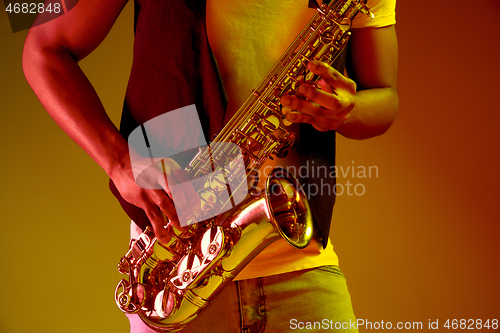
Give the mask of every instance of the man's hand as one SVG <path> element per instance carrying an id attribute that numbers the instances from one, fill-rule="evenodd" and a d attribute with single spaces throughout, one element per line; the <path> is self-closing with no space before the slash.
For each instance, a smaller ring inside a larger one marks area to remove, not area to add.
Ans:
<path id="1" fill-rule="evenodd" d="M 144 159 L 144 168 L 140 167 L 140 161 L 134 160 L 133 167 L 129 161 L 121 164 L 115 168 L 111 174 L 112 180 L 123 198 L 132 204 L 143 209 L 152 225 L 156 237 L 163 243 L 167 243 L 171 237 L 165 228 L 169 221 L 178 229 L 183 229 L 179 221 L 179 215 L 182 215 L 182 220 L 190 220 L 193 216 L 193 212 L 199 211 L 200 207 L 200 198 L 185 173 L 174 160 L 165 158 L 150 166 L 150 159 Z M 175 192 L 177 197 L 173 198 L 170 189 L 173 186 L 178 186 L 183 190 Z M 141 170 L 139 175 L 135 178 L 133 169 L 138 173 L 138 165 Z"/>
<path id="2" fill-rule="evenodd" d="M 312 61 L 308 64 L 309 70 L 322 77 L 317 87 L 302 83 L 298 88 L 298 96 L 282 96 L 281 103 L 285 107 L 286 119 L 292 122 L 312 124 L 315 128 L 321 131 L 334 130 L 347 138 L 358 139 L 366 139 L 385 133 L 395 119 L 399 106 L 397 87 L 398 48 L 395 27 L 391 25 L 386 27 L 353 29 L 347 50 L 346 69 L 349 74 L 349 79 L 325 64 Z M 295 110 L 299 112 L 286 112 Z"/>
<path id="3" fill-rule="evenodd" d="M 336 130 L 342 124 L 347 120 L 350 111 L 354 108 L 356 101 L 356 83 L 325 63 L 313 60 L 308 63 L 308 69 L 315 74 L 320 76 L 321 78 L 318 82 L 319 89 L 307 83 L 301 83 L 297 89 L 298 96 L 287 95 L 281 96 L 281 103 L 285 107 L 286 119 L 291 122 L 298 123 L 309 123 L 315 128 L 320 131 Z M 298 112 L 289 112 L 288 108 Z"/>

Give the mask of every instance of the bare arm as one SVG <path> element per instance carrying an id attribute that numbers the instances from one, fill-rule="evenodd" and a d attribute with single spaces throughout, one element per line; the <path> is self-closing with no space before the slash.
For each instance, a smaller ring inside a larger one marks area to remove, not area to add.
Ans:
<path id="1" fill-rule="evenodd" d="M 347 68 L 350 78 L 356 82 L 358 90 L 356 94 L 356 103 L 347 121 L 336 130 L 346 137 L 357 139 L 368 138 L 385 133 L 395 119 L 399 106 L 399 100 L 397 90 L 398 48 L 395 26 L 381 28 L 355 29 L 352 34 L 348 56 Z"/>
<path id="2" fill-rule="evenodd" d="M 113 180 L 119 191 L 126 200 L 144 209 L 150 220 L 157 236 L 165 241 L 168 236 L 163 226 L 165 222 L 162 212 L 172 219 L 176 219 L 176 213 L 172 203 L 164 191 L 140 189 L 135 183 L 131 168 L 128 150 L 128 144 L 109 118 L 92 86 L 78 65 L 78 61 L 82 59 L 90 53 L 102 42 L 128 0 L 84 0 L 66 14 L 54 20 L 31 29 L 26 40 L 23 55 L 23 67 L 26 78 L 45 109 L 62 129 L 98 163 Z"/>
<path id="3" fill-rule="evenodd" d="M 309 63 L 309 69 L 322 77 L 319 89 L 306 84 L 301 84 L 298 91 L 303 97 L 307 97 L 309 101 L 290 96 L 283 96 L 282 105 L 300 112 L 287 114 L 287 119 L 293 122 L 304 122 L 312 124 L 315 128 L 322 131 L 335 130 L 348 138 L 363 139 L 383 134 L 390 126 L 396 117 L 399 105 L 397 90 L 397 40 L 394 26 L 375 28 L 353 29 L 347 61 L 348 78 L 326 64 Z"/>
<path id="4" fill-rule="evenodd" d="M 93 0 L 82 1 L 71 11 L 57 19 L 33 28 L 29 32 L 25 43 L 23 55 L 23 69 L 28 82 L 46 110 L 61 128 L 87 152 L 109 175 L 112 171 L 112 167 L 120 158 L 120 154 L 126 146 L 124 140 L 107 115 L 95 91 L 78 65 L 78 61 L 82 59 L 94 50 L 104 39 L 126 2 L 125 0 L 101 2 Z M 108 141 L 114 141 L 111 146 Z"/>

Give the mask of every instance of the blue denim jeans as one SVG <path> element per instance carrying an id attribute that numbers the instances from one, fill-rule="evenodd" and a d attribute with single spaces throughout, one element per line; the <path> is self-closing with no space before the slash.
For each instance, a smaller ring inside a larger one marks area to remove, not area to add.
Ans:
<path id="1" fill-rule="evenodd" d="M 218 333 L 233 333 L 240 332 L 244 333 L 311 332 L 358 332 L 355 325 L 356 320 L 353 311 L 345 277 L 337 266 L 322 266 L 317 268 L 264 277 L 245 280 L 233 281 L 214 299 L 212 303 L 203 313 L 180 332 L 187 333 L 213 332 Z M 129 316 L 131 324 L 131 332 L 136 333 L 154 332 L 145 326 L 137 316 Z"/>

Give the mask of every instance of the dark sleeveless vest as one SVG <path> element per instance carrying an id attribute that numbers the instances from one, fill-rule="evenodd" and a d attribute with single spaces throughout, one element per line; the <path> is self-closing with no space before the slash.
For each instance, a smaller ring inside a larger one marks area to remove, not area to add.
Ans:
<path id="1" fill-rule="evenodd" d="M 125 99 L 120 129 L 125 138 L 138 126 L 148 120 L 165 113 L 195 103 L 207 142 L 222 129 L 226 100 L 226 96 L 208 40 L 205 21 L 206 0 L 144 0 L 143 5 L 135 7 L 135 36 L 132 68 Z M 300 141 L 297 145 L 303 165 L 315 166 L 318 170 L 322 166 L 330 167 L 335 165 L 335 132 L 319 132 L 308 124 L 301 124 Z M 309 201 L 314 219 L 323 236 L 323 245 L 326 246 L 335 199 L 333 192 L 335 178 L 327 177 L 323 175 L 299 179 L 304 188 L 331 189 L 327 194 L 311 196 Z M 143 210 L 125 201 L 119 194 L 111 181 L 110 186 L 125 212 L 143 229 L 150 224 Z M 345 52 L 336 61 L 336 68 L 343 71 Z"/>

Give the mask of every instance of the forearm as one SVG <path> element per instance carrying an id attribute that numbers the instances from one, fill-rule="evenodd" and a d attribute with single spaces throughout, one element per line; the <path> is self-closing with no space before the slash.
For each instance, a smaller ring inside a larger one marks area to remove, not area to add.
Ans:
<path id="1" fill-rule="evenodd" d="M 355 106 L 350 112 L 347 121 L 337 128 L 337 132 L 348 138 L 355 139 L 365 139 L 380 135 L 386 132 L 393 122 L 396 116 L 399 106 L 399 98 L 396 90 L 389 87 L 377 88 L 362 90 L 358 91 L 355 96 L 356 101 Z"/>
<path id="2" fill-rule="evenodd" d="M 398 47 L 395 26 L 391 25 L 386 27 L 353 29 L 347 50 L 347 72 L 350 78 L 356 82 L 358 88 L 355 95 L 355 105 L 345 123 L 340 125 L 337 131 L 348 138 L 357 139 L 364 139 L 384 134 L 393 122 L 399 109 L 399 100 L 397 91 Z"/>
<path id="3" fill-rule="evenodd" d="M 61 128 L 81 147 L 110 175 L 117 164 L 122 163 L 124 156 L 128 156 L 128 147 L 127 143 L 107 115 L 94 89 L 80 68 L 77 62 L 65 48 L 51 48 L 27 43 L 23 56 L 23 67 L 27 80 L 45 109 Z"/>

